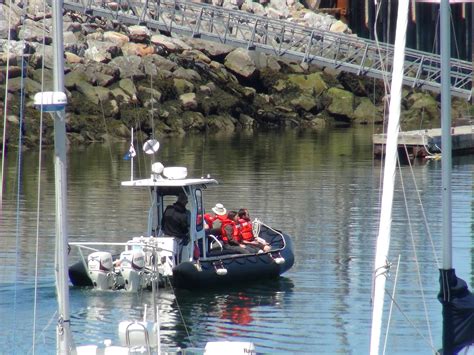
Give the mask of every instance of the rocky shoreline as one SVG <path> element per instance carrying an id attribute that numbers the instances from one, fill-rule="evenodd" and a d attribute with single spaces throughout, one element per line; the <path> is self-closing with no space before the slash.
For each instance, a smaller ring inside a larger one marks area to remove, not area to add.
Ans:
<path id="1" fill-rule="evenodd" d="M 69 103 L 67 109 L 67 130 L 70 143 L 82 143 L 111 140 L 129 140 L 131 126 L 140 138 L 193 133 L 231 133 L 239 130 L 284 129 L 320 130 L 337 125 L 378 124 L 381 130 L 384 114 L 384 87 L 383 82 L 325 68 L 293 62 L 256 52 L 191 38 L 174 38 L 152 33 L 144 26 L 126 26 L 112 21 L 69 12 L 64 12 L 65 84 Z M 0 25 L 0 38 L 7 38 L 9 30 L 11 40 L 0 39 L 0 107 L 3 113 L 7 107 L 7 144 L 15 145 L 20 123 L 21 88 L 25 95 L 24 120 L 22 126 L 25 146 L 37 146 L 40 136 L 39 113 L 32 107 L 32 97 L 44 86 L 43 91 L 52 89 L 52 57 L 51 34 L 47 32 L 51 26 L 51 14 L 38 12 L 22 17 L 20 8 L 15 5 L 13 26 Z M 439 127 L 439 103 L 435 95 L 405 89 L 404 93 L 402 127 L 406 129 Z M 453 99 L 453 122 L 462 124 L 462 117 L 473 114 L 473 106 L 464 101 Z M 43 127 L 43 144 L 52 144 L 52 121 L 46 118 Z M 0 3 L 0 15 L 11 14 L 6 5 Z M 22 48 L 26 52 L 22 77 Z M 0 126 L 3 132 L 3 120 Z"/>

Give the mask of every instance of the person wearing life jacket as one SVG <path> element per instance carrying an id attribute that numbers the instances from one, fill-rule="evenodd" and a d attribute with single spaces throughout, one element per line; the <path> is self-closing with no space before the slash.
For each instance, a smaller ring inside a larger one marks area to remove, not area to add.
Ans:
<path id="1" fill-rule="evenodd" d="M 249 242 L 254 240 L 255 239 L 253 233 L 252 226 L 252 222 L 250 221 L 249 214 L 247 209 L 240 209 L 238 213 L 238 223 L 242 240 L 245 241 Z"/>
<path id="2" fill-rule="evenodd" d="M 208 213 L 205 213 L 204 216 L 205 225 L 205 229 L 208 230 L 213 228 L 213 223 L 216 219 L 216 217 Z"/>
<path id="3" fill-rule="evenodd" d="M 237 213 L 234 211 L 228 211 L 227 218 L 222 221 L 221 230 L 221 237 L 225 244 L 240 245 L 241 241 L 241 237 L 240 232 L 237 226 Z"/>
<path id="4" fill-rule="evenodd" d="M 217 237 L 221 235 L 221 230 L 222 222 L 227 219 L 227 211 L 223 204 L 217 203 L 212 209 L 214 216 L 210 214 L 206 213 L 204 216 L 206 224 L 205 228 L 206 230 L 206 235 L 211 234 Z"/>
<path id="5" fill-rule="evenodd" d="M 223 243 L 223 249 L 231 251 L 238 254 L 247 254 L 251 252 L 244 248 L 240 234 L 240 232 L 237 226 L 237 212 L 233 211 L 229 211 L 227 214 L 227 218 L 222 221 L 221 230 L 221 239 Z"/>
<path id="6" fill-rule="evenodd" d="M 261 238 L 255 238 L 253 231 L 252 224 L 248 210 L 243 208 L 238 211 L 238 218 L 239 230 L 241 235 L 242 243 L 251 251 L 255 251 L 255 247 L 258 251 L 263 249 L 263 252 L 267 252 L 271 250 L 271 246 Z"/>

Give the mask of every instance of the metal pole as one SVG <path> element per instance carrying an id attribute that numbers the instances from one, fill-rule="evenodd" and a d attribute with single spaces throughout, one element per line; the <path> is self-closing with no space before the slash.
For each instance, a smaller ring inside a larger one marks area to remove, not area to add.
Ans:
<path id="1" fill-rule="evenodd" d="M 133 171 L 134 167 L 133 161 L 134 163 L 134 157 L 132 156 L 130 156 L 131 162 L 131 172 L 130 170 L 131 176 L 131 181 L 133 181 L 134 177 Z M 131 146 L 129 148 L 129 154 L 131 154 L 131 147 L 133 146 L 134 136 L 134 130 L 132 126 L 131 131 Z"/>
<path id="2" fill-rule="evenodd" d="M 54 160 L 55 166 L 56 222 L 56 287 L 58 302 L 57 347 L 57 354 L 70 354 L 71 350 L 71 339 L 69 305 L 68 266 L 68 239 L 67 216 L 67 179 L 65 109 L 54 113 L 54 126 L 55 156 Z M 63 21 L 62 16 L 63 0 L 52 0 L 53 22 L 53 46 L 54 70 L 53 75 L 54 87 L 54 91 L 59 92 L 64 92 L 64 76 Z"/>
<path id="3" fill-rule="evenodd" d="M 380 339 L 382 324 L 384 301 L 386 278 L 389 270 L 387 260 L 388 261 L 391 232 L 392 213 L 397 161 L 398 155 L 397 149 L 398 145 L 398 137 L 400 125 L 400 118 L 403 72 L 403 68 L 405 57 L 406 35 L 408 18 L 409 0 L 399 0 L 398 5 L 392 76 L 387 135 L 387 142 L 385 150 L 385 159 L 383 175 L 383 186 L 380 213 L 379 228 L 376 247 L 376 255 L 373 276 L 373 298 L 372 321 L 370 341 L 370 354 L 375 355 L 379 354 Z"/>
<path id="4" fill-rule="evenodd" d="M 442 149 L 442 204 L 443 202 L 442 219 L 443 247 L 443 262 L 442 266 L 444 270 L 448 270 L 452 268 L 452 228 L 451 195 L 452 148 L 451 135 L 451 94 L 450 90 L 451 86 L 450 79 L 450 9 L 449 0 L 441 0 L 440 5 L 440 46 L 441 68 L 441 103 Z"/>

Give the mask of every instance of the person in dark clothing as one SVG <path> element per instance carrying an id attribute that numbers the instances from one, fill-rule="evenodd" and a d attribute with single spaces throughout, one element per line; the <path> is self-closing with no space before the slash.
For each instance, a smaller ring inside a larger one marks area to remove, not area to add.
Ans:
<path id="1" fill-rule="evenodd" d="M 162 225 L 162 229 L 165 235 L 176 237 L 181 239 L 183 245 L 186 245 L 189 241 L 190 212 L 186 209 L 186 205 L 188 201 L 187 196 L 183 193 L 178 196 L 177 201 L 173 204 L 168 206 L 163 214 Z"/>

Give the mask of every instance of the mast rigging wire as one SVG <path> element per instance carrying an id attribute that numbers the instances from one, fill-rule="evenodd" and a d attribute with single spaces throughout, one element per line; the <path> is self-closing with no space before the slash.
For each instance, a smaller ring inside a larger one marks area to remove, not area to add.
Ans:
<path id="1" fill-rule="evenodd" d="M 35 267 L 34 290 L 33 315 L 32 346 L 32 354 L 35 355 L 36 335 L 37 311 L 38 299 L 38 293 L 39 247 L 40 212 L 41 210 L 41 181 L 43 137 L 43 121 L 44 117 L 43 106 L 41 105 L 40 111 L 39 134 L 38 163 L 38 172 L 37 195 L 36 222 L 35 251 Z M 43 16 L 42 30 L 43 34 L 42 47 L 42 56 L 45 57 L 46 27 Z M 43 59 L 41 69 L 41 92 L 44 92 L 44 71 L 45 67 Z M 43 14 L 46 14 L 46 2 L 43 2 Z"/>
<path id="2" fill-rule="evenodd" d="M 6 55 L 7 60 L 6 67 L 6 77 L 4 103 L 3 131 L 2 156 L 1 169 L 0 176 L 1 174 L 0 191 L 0 220 L 2 219 L 3 211 L 3 194 L 5 178 L 4 179 L 5 174 L 6 140 L 7 115 L 8 111 L 8 95 L 9 79 L 10 57 L 10 50 L 11 32 L 12 31 L 8 30 Z M 8 29 L 12 28 L 11 27 L 12 0 L 9 0 L 9 4 L 8 9 L 9 9 L 8 22 Z"/>

